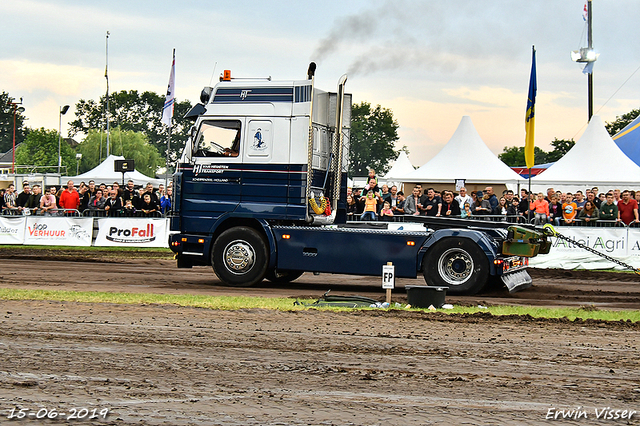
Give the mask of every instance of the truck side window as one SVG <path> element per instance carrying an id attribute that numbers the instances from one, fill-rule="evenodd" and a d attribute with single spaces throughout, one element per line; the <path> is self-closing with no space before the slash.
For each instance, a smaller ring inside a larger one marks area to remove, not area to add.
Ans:
<path id="1" fill-rule="evenodd" d="M 208 120 L 202 122 L 195 140 L 194 153 L 194 157 L 235 157 L 239 156 L 241 136 L 241 122 L 238 120 Z"/>

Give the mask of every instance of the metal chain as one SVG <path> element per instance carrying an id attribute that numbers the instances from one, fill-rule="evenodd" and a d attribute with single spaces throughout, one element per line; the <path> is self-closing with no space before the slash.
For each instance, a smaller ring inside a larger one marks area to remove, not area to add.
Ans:
<path id="1" fill-rule="evenodd" d="M 611 262 L 619 265 L 623 267 L 634 271 L 635 273 L 640 275 L 640 270 L 632 266 L 598 251 L 584 244 L 577 241 L 571 239 L 559 233 L 551 226 L 547 224 L 545 226 L 545 230 L 551 230 L 552 235 L 556 237 L 566 241 L 578 247 L 588 251 L 605 259 Z"/>

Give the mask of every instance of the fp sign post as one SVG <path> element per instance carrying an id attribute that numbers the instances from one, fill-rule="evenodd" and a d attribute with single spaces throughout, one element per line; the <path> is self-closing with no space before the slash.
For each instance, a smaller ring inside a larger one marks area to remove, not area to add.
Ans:
<path id="1" fill-rule="evenodd" d="M 383 265 L 382 270 L 382 288 L 386 290 L 386 302 L 390 304 L 391 302 L 391 292 L 393 288 L 394 290 L 395 284 L 395 268 L 392 263 L 393 262 L 388 262 L 387 265 Z"/>

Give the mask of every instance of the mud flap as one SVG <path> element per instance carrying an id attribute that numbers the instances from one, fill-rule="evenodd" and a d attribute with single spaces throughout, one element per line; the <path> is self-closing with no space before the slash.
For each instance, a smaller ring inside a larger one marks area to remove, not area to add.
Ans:
<path id="1" fill-rule="evenodd" d="M 532 279 L 526 270 L 519 271 L 513 272 L 501 276 L 502 282 L 505 284 L 509 291 L 509 293 L 514 293 L 523 290 L 532 286 Z"/>

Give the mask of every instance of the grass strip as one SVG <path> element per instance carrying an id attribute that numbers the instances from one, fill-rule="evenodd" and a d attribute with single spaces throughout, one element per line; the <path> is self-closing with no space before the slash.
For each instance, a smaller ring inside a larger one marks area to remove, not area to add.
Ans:
<path id="1" fill-rule="evenodd" d="M 258 308 L 284 311 L 309 309 L 309 306 L 294 305 L 294 299 L 286 298 L 269 298 L 234 296 L 174 295 L 160 294 L 104 292 L 89 292 L 11 289 L 0 288 L 0 300 L 34 300 L 91 303 L 140 304 L 160 304 L 221 310 L 253 309 Z M 474 307 L 456 306 L 452 309 L 438 309 L 437 312 L 452 314 L 471 314 L 479 312 L 500 316 L 506 315 L 529 316 L 536 318 L 566 318 L 573 321 L 577 318 L 611 321 L 623 321 L 640 322 L 640 311 L 628 310 L 615 311 L 601 310 L 592 306 L 587 306 L 576 308 L 552 308 L 497 305 L 484 308 Z M 353 311 L 349 308 L 313 307 L 316 309 L 334 311 Z M 431 312 L 424 309 L 412 309 L 395 308 L 400 310 Z M 300 301 L 306 303 L 312 303 L 312 300 Z"/>

